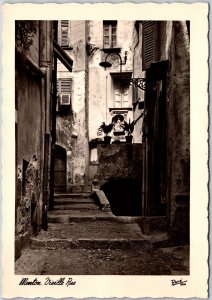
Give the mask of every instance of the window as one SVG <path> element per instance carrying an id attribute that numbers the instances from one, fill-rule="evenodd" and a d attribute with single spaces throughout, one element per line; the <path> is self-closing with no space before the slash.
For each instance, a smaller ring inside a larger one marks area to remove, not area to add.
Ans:
<path id="1" fill-rule="evenodd" d="M 103 40 L 104 48 L 115 48 L 117 43 L 117 21 L 104 21 L 103 24 Z"/>
<path id="2" fill-rule="evenodd" d="M 72 83 L 72 82 L 71 78 L 60 78 L 62 79 L 58 79 L 57 84 L 58 97 L 57 110 L 58 111 L 70 112 L 71 102 Z"/>
<path id="3" fill-rule="evenodd" d="M 114 78 L 113 80 L 113 84 L 114 102 L 114 108 L 125 108 L 129 106 L 129 83 L 125 82 L 121 79 L 118 78 Z"/>
<path id="4" fill-rule="evenodd" d="M 142 54 L 143 58 L 142 63 L 143 61 L 143 70 L 145 70 L 149 68 L 151 63 L 159 60 L 159 53 L 158 34 L 158 22 L 154 21 L 144 21 L 143 24 L 143 52 Z"/>
<path id="5" fill-rule="evenodd" d="M 59 34 L 58 36 L 59 44 L 62 46 L 60 47 L 69 48 L 70 44 L 69 46 L 70 34 L 70 30 L 69 21 L 67 20 L 61 20 L 59 23 Z"/>

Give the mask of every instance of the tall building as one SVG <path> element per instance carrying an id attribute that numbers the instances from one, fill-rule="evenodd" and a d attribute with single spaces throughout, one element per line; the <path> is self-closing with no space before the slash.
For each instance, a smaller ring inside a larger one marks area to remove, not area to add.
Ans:
<path id="1" fill-rule="evenodd" d="M 52 149 L 55 142 L 54 129 L 55 125 L 54 114 L 56 83 L 56 66 L 55 61 L 59 58 L 71 72 L 73 61 L 68 57 L 64 51 L 53 39 L 55 33 L 57 22 L 49 21 L 16 21 L 15 26 L 15 110 L 16 118 L 15 122 L 16 154 L 16 192 L 15 215 L 15 255 L 18 257 L 22 248 L 29 242 L 30 237 L 38 233 L 41 228 L 47 229 L 47 211 L 49 206 L 52 190 L 51 186 L 52 184 Z"/>
<path id="2" fill-rule="evenodd" d="M 98 163 L 97 146 L 103 139 L 104 133 L 98 129 L 104 121 L 107 125 L 113 122 L 113 128 L 109 134 L 111 137 L 111 143 L 118 142 L 124 143 L 126 141 L 124 129 L 119 130 L 119 122 L 123 123 L 133 121 L 132 89 L 130 82 L 133 67 L 131 46 L 132 42 L 133 25 L 133 21 L 75 21 L 63 20 L 58 22 L 58 42 L 74 62 L 72 74 L 64 69 L 61 64 L 58 64 L 58 94 L 57 117 L 57 135 L 55 161 L 55 189 L 60 190 L 72 191 L 74 189 L 89 188 L 92 184 Z M 110 67 L 100 67 L 101 62 L 110 64 Z"/>

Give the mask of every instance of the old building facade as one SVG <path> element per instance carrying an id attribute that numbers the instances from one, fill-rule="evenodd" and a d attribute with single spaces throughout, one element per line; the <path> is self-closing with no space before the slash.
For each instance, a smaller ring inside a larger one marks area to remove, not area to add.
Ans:
<path id="1" fill-rule="evenodd" d="M 136 77 L 141 77 L 145 87 L 145 94 L 143 95 L 145 102 L 144 113 L 144 117 L 142 129 L 143 149 L 143 205 L 142 210 L 144 215 L 166 215 L 167 219 L 167 224 L 172 237 L 180 242 L 188 242 L 189 238 L 189 205 L 190 183 L 190 87 L 189 22 L 184 21 L 178 22 L 137 21 L 135 24 L 135 52 L 134 68 Z M 139 126 L 136 130 L 141 130 Z"/>
<path id="2" fill-rule="evenodd" d="M 59 179 L 55 183 L 55 188 L 65 189 L 67 191 L 79 190 L 91 186 L 98 168 L 97 144 L 103 140 L 104 133 L 98 130 L 102 123 L 111 124 L 113 118 L 119 116 L 126 121 L 133 120 L 132 89 L 129 83 L 132 73 L 132 52 L 130 46 L 133 29 L 133 21 L 72 21 L 64 20 L 59 21 L 58 32 L 58 40 L 60 45 L 64 48 L 66 52 L 74 61 L 73 72 L 68 74 L 58 63 L 58 97 L 57 120 L 57 131 L 58 159 L 55 163 L 55 175 Z M 114 135 L 115 125 L 109 134 L 112 138 L 111 143 L 117 140 L 125 141 L 125 135 L 122 129 L 122 136 Z M 102 67 L 98 64 L 107 60 L 111 62 L 111 68 L 106 68 Z M 63 98 L 67 96 L 67 103 L 63 102 Z M 62 151 L 64 154 L 62 158 Z"/>
<path id="3" fill-rule="evenodd" d="M 22 248 L 29 242 L 30 237 L 38 233 L 41 228 L 47 229 L 47 211 L 49 207 L 52 190 L 52 151 L 55 141 L 55 135 L 54 131 L 55 125 L 54 115 L 56 83 L 56 60 L 59 58 L 71 71 L 72 65 L 71 59 L 67 57 L 63 49 L 54 40 L 57 22 L 49 21 L 16 21 L 15 28 L 16 32 L 15 39 L 15 107 L 16 118 L 15 122 L 16 152 L 16 192 L 15 215 L 15 253 L 17 258 Z"/>

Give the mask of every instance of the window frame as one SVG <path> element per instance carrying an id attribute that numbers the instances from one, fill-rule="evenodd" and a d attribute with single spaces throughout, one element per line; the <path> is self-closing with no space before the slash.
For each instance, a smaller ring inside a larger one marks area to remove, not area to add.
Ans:
<path id="1" fill-rule="evenodd" d="M 116 48 L 117 44 L 117 21 L 103 21 L 103 48 L 106 49 L 111 49 Z M 105 33 L 106 30 L 108 30 L 108 34 Z M 113 31 L 115 28 L 115 34 Z M 106 38 L 108 38 L 108 41 L 106 41 Z"/>
<path id="2" fill-rule="evenodd" d="M 62 112 L 63 111 L 69 113 L 71 112 L 72 104 L 72 95 L 73 83 L 72 78 L 58 78 L 57 81 L 57 107 L 56 111 L 58 112 Z M 69 98 L 69 103 L 65 104 L 66 103 L 62 103 L 62 95 L 67 96 L 68 94 Z M 69 88 L 67 83 L 67 82 L 69 82 Z M 63 82 L 64 84 L 64 85 L 62 84 Z"/>

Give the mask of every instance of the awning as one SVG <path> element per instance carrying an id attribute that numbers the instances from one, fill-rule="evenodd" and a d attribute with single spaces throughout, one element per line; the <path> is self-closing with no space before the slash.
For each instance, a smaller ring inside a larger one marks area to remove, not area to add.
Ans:
<path id="1" fill-rule="evenodd" d="M 73 62 L 73 61 L 70 57 L 56 41 L 54 39 L 53 43 L 53 47 L 54 53 L 56 56 L 67 69 L 71 72 L 72 72 Z"/>

